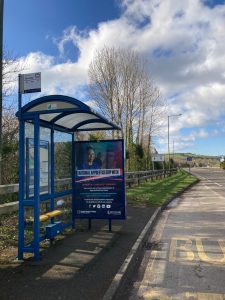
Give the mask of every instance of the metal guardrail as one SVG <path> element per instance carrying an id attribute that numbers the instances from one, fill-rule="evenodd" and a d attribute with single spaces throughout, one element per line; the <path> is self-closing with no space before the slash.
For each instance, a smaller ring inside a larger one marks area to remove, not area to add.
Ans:
<path id="1" fill-rule="evenodd" d="M 157 179 L 161 179 L 171 175 L 177 172 L 177 170 L 176 168 L 172 168 L 174 169 L 156 170 L 143 171 L 131 172 L 126 172 L 126 184 L 130 187 L 135 184 L 139 184 L 144 181 Z"/>
<path id="2" fill-rule="evenodd" d="M 152 180 L 166 177 L 176 173 L 177 169 L 173 169 L 167 170 L 169 169 L 161 170 L 151 170 L 147 171 L 127 172 L 125 173 L 126 183 L 129 187 L 135 184 L 139 184 L 144 181 L 146 181 L 150 179 Z M 0 185 L 0 198 L 2 194 L 3 195 L 9 194 L 16 193 L 19 191 L 19 185 L 18 183 L 16 184 Z M 55 183 L 62 184 L 68 184 L 70 179 L 71 178 L 66 178 L 64 179 L 58 179 Z"/>
<path id="3" fill-rule="evenodd" d="M 167 170 L 158 170 L 131 172 L 126 172 L 125 176 L 126 180 L 126 185 L 129 187 L 136 184 L 137 185 L 144 181 L 157 179 L 161 179 L 171 175 L 177 172 L 177 169 L 173 169 Z M 19 184 L 10 184 L 8 185 L 0 185 L 0 215 L 5 214 L 10 214 L 10 213 L 18 211 L 18 201 L 15 201 L 7 203 L 1 203 L 1 197 L 5 197 L 8 194 L 15 195 L 19 190 Z M 70 184 L 71 182 L 71 178 L 63 178 L 65 179 L 60 179 L 56 180 L 57 185 L 58 184 Z"/>
<path id="4" fill-rule="evenodd" d="M 6 185 L 0 185 L 0 195 L 2 195 L 14 193 L 18 192 L 19 188 L 19 184 L 10 184 Z"/>

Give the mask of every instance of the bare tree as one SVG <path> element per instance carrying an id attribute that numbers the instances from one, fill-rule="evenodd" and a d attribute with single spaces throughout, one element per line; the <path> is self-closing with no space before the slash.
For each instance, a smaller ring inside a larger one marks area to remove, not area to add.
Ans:
<path id="1" fill-rule="evenodd" d="M 121 113 L 123 108 L 123 104 L 119 96 L 119 92 L 121 87 L 121 81 L 120 68 L 117 50 L 113 48 L 108 48 L 104 47 L 102 51 L 98 51 L 94 59 L 91 63 L 89 67 L 90 88 L 89 91 L 91 96 L 95 101 L 100 109 L 104 115 L 121 126 L 123 125 L 121 121 Z"/>
<path id="2" fill-rule="evenodd" d="M 18 179 L 18 171 L 17 173 L 18 159 L 18 123 L 13 110 L 12 103 L 7 102 L 8 96 L 12 95 L 15 89 L 15 84 L 18 77 L 18 73 L 22 71 L 25 66 L 20 63 L 19 59 L 10 54 L 9 51 L 4 50 L 2 65 L 2 81 L 3 87 L 2 92 L 3 100 L 1 108 L 0 108 L 2 116 L 0 124 L 0 184 L 3 184 L 15 182 L 14 180 Z"/>
<path id="3" fill-rule="evenodd" d="M 19 59 L 19 58 L 15 56 L 10 52 L 6 50 L 4 50 L 3 61 L 3 75 L 2 73 L 3 79 L 3 94 L 4 102 L 3 109 L 7 106 L 5 102 L 6 102 L 8 96 L 12 95 L 15 91 L 15 87 L 18 79 L 18 74 L 25 69 L 25 63 L 22 63 Z"/>
<path id="4" fill-rule="evenodd" d="M 18 121 L 16 117 L 15 116 L 14 110 L 10 108 L 6 109 L 5 108 L 3 112 L 2 127 L 2 184 L 5 184 L 18 182 Z"/>
<path id="5" fill-rule="evenodd" d="M 156 131 L 157 126 L 158 116 L 160 111 L 159 107 L 163 104 L 161 100 L 159 90 L 153 83 L 147 71 L 148 64 L 145 59 L 135 52 L 128 49 L 118 49 L 105 47 L 101 50 L 97 51 L 95 56 L 89 67 L 89 73 L 90 85 L 89 92 L 90 96 L 95 102 L 104 115 L 121 126 L 122 130 L 121 136 L 125 139 L 128 151 L 132 152 L 135 138 L 136 135 L 136 143 L 142 146 L 144 137 L 147 131 L 150 137 L 152 133 Z M 120 136 L 119 131 L 116 136 Z"/>
<path id="6" fill-rule="evenodd" d="M 152 141 L 152 137 L 155 136 L 159 135 L 160 131 L 161 128 L 164 123 L 165 114 L 167 108 L 165 99 L 162 98 L 158 89 L 156 88 L 152 90 L 152 95 L 151 100 L 148 107 L 148 111 L 146 115 L 147 122 L 146 123 L 145 132 L 144 130 L 146 137 L 147 135 L 147 147 L 146 147 L 148 155 L 147 158 L 147 166 L 150 167 L 150 163 L 151 149 L 153 148 Z"/>
<path id="7" fill-rule="evenodd" d="M 137 92 L 140 84 L 140 59 L 137 54 L 129 50 L 110 48 L 104 47 L 103 49 L 97 52 L 89 67 L 90 89 L 90 95 L 95 101 L 103 114 L 120 125 L 122 129 L 122 136 L 126 138 L 127 142 L 132 140 L 133 138 L 132 134 L 133 122 L 138 110 Z"/>

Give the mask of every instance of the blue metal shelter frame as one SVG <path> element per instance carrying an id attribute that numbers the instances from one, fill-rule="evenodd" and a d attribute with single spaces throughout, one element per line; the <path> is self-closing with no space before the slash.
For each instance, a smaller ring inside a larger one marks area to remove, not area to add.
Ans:
<path id="1" fill-rule="evenodd" d="M 70 223 L 58 226 L 54 232 L 50 235 L 53 239 L 56 234 L 67 226 L 73 226 L 74 219 L 74 201 L 75 193 L 73 193 L 74 187 L 74 158 L 75 132 L 81 131 L 100 130 L 120 130 L 120 127 L 109 121 L 82 102 L 74 98 L 60 95 L 55 95 L 45 96 L 32 101 L 22 107 L 21 94 L 19 94 L 19 109 L 16 115 L 19 120 L 19 216 L 18 259 L 23 259 L 24 253 L 33 253 L 36 261 L 40 260 L 40 242 L 48 237 L 46 234 L 40 236 L 40 203 L 50 199 L 50 209 L 54 212 L 54 200 L 59 197 L 68 195 L 72 195 L 72 219 Z M 72 188 L 62 192 L 55 192 L 54 187 L 54 130 L 62 132 L 72 134 L 72 176 L 71 180 Z M 48 128 L 51 132 L 50 145 L 50 160 L 51 164 L 50 171 L 50 188 L 48 193 L 42 195 L 40 192 L 40 127 Z M 34 127 L 34 135 L 33 139 L 34 147 L 34 192 L 32 197 L 26 194 L 27 185 L 27 177 L 25 171 L 27 166 L 26 143 L 25 123 L 32 123 Z M 33 225 L 34 226 L 33 241 L 26 245 L 25 244 L 24 234 L 25 224 L 24 220 L 25 210 L 28 207 L 33 207 L 34 212 Z M 51 224 L 54 224 L 54 217 L 51 217 Z"/>

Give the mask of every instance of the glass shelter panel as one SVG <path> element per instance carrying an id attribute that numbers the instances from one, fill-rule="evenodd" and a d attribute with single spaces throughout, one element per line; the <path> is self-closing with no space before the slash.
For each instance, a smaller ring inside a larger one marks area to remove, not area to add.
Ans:
<path id="1" fill-rule="evenodd" d="M 27 206 L 24 210 L 24 240 L 25 244 L 31 243 L 34 238 L 34 207 L 32 206 L 28 207 Z"/>
<path id="2" fill-rule="evenodd" d="M 40 147 L 39 151 L 40 169 L 40 194 L 46 194 L 50 193 L 50 148 L 51 131 L 47 128 L 40 127 Z M 26 198 L 30 198 L 34 196 L 34 140 L 32 127 L 28 128 L 25 141 L 26 141 L 26 149 L 25 153 L 26 157 Z M 28 124 L 33 125 L 34 124 Z"/>
<path id="3" fill-rule="evenodd" d="M 51 157 L 51 130 L 48 128 L 40 127 L 40 190 L 41 194 L 50 193 L 50 175 Z"/>
<path id="4" fill-rule="evenodd" d="M 31 164 L 31 160 L 29 156 L 28 143 L 29 140 L 34 140 L 34 126 L 32 123 L 26 122 L 25 125 L 25 133 L 24 146 L 25 150 L 24 152 L 25 158 L 24 179 L 24 198 L 27 199 L 29 198 L 29 194 L 31 187 L 33 190 L 33 182 L 31 182 L 31 178 L 33 178 L 33 174 L 32 174 L 34 166 L 33 165 L 33 161 Z M 24 243 L 27 244 L 31 242 L 34 238 L 34 206 L 29 206 L 31 207 L 25 207 L 24 210 Z"/>
<path id="5" fill-rule="evenodd" d="M 70 134 L 60 132 L 55 130 L 54 135 L 54 171 L 55 169 L 54 176 L 54 186 L 55 192 L 61 192 L 72 188 L 72 164 L 71 166 L 72 158 L 72 135 Z"/>
<path id="6" fill-rule="evenodd" d="M 55 197 L 55 201 L 54 205 L 55 209 L 60 210 L 62 214 L 58 216 L 58 220 L 57 218 L 56 221 L 60 221 L 64 224 L 70 223 L 72 219 L 72 195 L 67 195 L 62 197 L 56 198 Z"/>
<path id="7" fill-rule="evenodd" d="M 25 179 L 24 183 L 25 183 L 24 189 L 25 193 L 24 197 L 29 199 L 29 195 L 30 185 L 33 185 L 32 181 L 31 183 L 31 178 L 34 166 L 32 168 L 32 163 L 35 163 L 33 162 L 32 162 L 30 157 L 29 156 L 28 141 L 30 140 L 34 140 L 34 125 L 31 123 L 26 122 L 25 125 L 25 158 L 26 166 L 24 170 L 25 174 Z"/>

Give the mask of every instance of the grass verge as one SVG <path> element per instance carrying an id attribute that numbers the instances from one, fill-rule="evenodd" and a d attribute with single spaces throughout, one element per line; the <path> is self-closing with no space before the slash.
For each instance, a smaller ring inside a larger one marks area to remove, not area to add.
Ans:
<path id="1" fill-rule="evenodd" d="M 149 181 L 139 186 L 128 189 L 126 194 L 127 198 L 128 205 L 137 206 L 160 206 L 164 203 L 193 183 L 197 180 L 197 178 L 183 170 L 179 170 L 176 174 L 170 177 L 165 178 L 161 180 L 157 180 L 152 182 Z"/>

